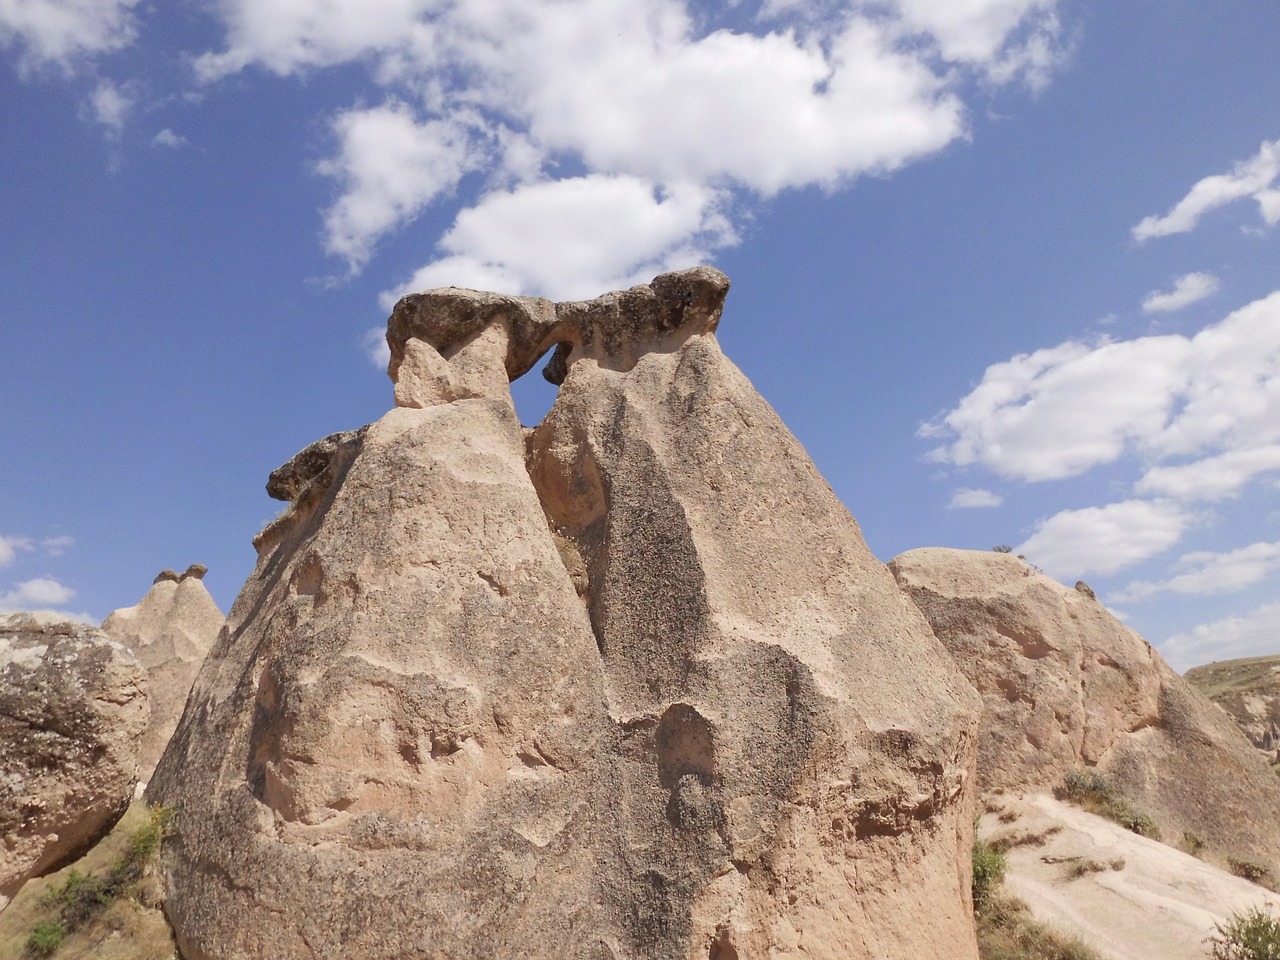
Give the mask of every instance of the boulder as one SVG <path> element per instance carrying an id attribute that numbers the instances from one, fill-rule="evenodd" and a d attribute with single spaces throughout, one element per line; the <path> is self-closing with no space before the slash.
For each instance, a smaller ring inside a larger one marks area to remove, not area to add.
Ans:
<path id="1" fill-rule="evenodd" d="M 178 833 L 165 852 L 170 917 L 186 960 L 272 958 L 727 958 L 771 956 L 972 960 L 976 955 L 968 890 L 978 699 L 796 441 L 714 341 L 728 280 L 704 267 L 586 302 L 563 304 L 449 288 L 403 299 L 389 321 L 396 408 L 368 427 L 309 448 L 277 474 L 292 507 L 256 539 L 260 559 L 205 665 L 147 796 L 176 808 Z M 543 424 L 524 435 L 506 385 L 553 346 L 561 394 Z"/>
<path id="2" fill-rule="evenodd" d="M 128 648 L 147 671 L 151 705 L 150 720 L 142 739 L 139 777 L 144 782 L 149 779 L 177 724 L 196 674 L 224 622 L 224 616 L 202 583 L 205 567 L 196 563 L 180 576 L 171 578 L 160 575 L 138 605 L 113 611 L 103 623 L 102 630 Z"/>
<path id="3" fill-rule="evenodd" d="M 977 776 L 981 790 L 1043 790 L 1058 787 L 1070 769 L 1094 769 L 1108 776 L 1124 799 L 1155 818 L 1166 841 L 1177 845 L 1188 832 L 1198 837 L 1211 857 L 1253 857 L 1280 864 L 1280 781 L 1228 717 L 1173 671 L 1147 641 L 1116 620 L 1088 590 L 1065 588 L 1010 554 L 925 547 L 904 553 L 889 563 L 904 593 L 915 602 L 985 702 Z"/>
<path id="4" fill-rule="evenodd" d="M 4 906 L 25 881 L 56 869 L 85 852 L 123 816 L 133 798 L 138 772 L 140 739 L 149 719 L 146 672 L 123 646 L 98 630 L 47 613 L 0 614 L 0 906 Z"/>

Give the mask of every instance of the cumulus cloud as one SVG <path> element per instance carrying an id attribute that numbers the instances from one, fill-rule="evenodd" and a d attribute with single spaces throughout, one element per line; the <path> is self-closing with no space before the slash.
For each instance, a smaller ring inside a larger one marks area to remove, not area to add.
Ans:
<path id="1" fill-rule="evenodd" d="M 1062 511 L 1036 524 L 1035 532 L 1014 550 L 1059 580 L 1072 580 L 1088 572 L 1110 574 L 1156 555 L 1174 545 L 1194 519 L 1193 514 L 1180 504 L 1169 500 L 1129 500 L 1104 506 Z"/>
<path id="2" fill-rule="evenodd" d="M 10 612 L 23 610 L 50 609 L 60 606 L 75 596 L 75 591 L 52 579 L 44 578 L 35 578 L 17 584 L 14 589 L 0 596 L 0 612 Z"/>
<path id="3" fill-rule="evenodd" d="M 1263 605 L 1244 615 L 1232 616 L 1214 622 L 1198 625 L 1187 631 L 1176 634 L 1159 645 L 1161 652 L 1175 669 L 1182 670 L 1212 661 L 1274 654 L 1276 650 L 1276 638 L 1280 636 L 1280 602 Z"/>
<path id="4" fill-rule="evenodd" d="M 1220 284 L 1218 278 L 1211 274 L 1199 272 L 1193 272 L 1177 279 L 1170 291 L 1152 291 L 1143 299 L 1142 306 L 1143 312 L 1169 312 L 1177 310 L 1204 299 L 1218 291 Z"/>
<path id="5" fill-rule="evenodd" d="M 411 109 L 398 102 L 375 108 L 345 111 L 337 116 L 332 127 L 340 143 L 339 155 L 318 165 L 321 173 L 339 179 L 344 194 L 325 216 L 325 245 L 328 252 L 345 258 L 354 269 L 365 265 L 378 238 L 417 214 L 435 198 L 453 189 L 464 174 L 478 164 L 467 129 L 459 123 L 443 121 L 417 122 Z"/>
<path id="6" fill-rule="evenodd" d="M 89 98 L 89 105 L 95 121 L 108 129 L 110 133 L 118 135 L 123 128 L 127 117 L 134 105 L 134 99 L 125 87 L 103 79 L 96 86 Z"/>
<path id="7" fill-rule="evenodd" d="M 1183 500 L 1217 501 L 1234 496 L 1259 474 L 1280 471 L 1280 444 L 1265 444 L 1254 447 L 1245 447 L 1180 465 L 1150 467 L 1135 485 L 1135 492 L 1146 495 L 1174 497 Z"/>
<path id="8" fill-rule="evenodd" d="M 1135 240 L 1143 242 L 1149 239 L 1193 230 L 1205 214 L 1237 200 L 1251 198 L 1257 202 L 1264 221 L 1271 226 L 1280 220 L 1280 190 L 1273 185 L 1280 175 L 1280 140 L 1263 143 L 1254 157 L 1236 164 L 1230 173 L 1213 175 L 1202 179 L 1164 216 L 1148 216 L 1131 229 Z"/>
<path id="9" fill-rule="evenodd" d="M 619 277 L 637 277 L 690 251 L 708 255 L 736 236 L 732 226 L 708 221 L 742 205 L 800 185 L 840 188 L 862 174 L 887 172 L 938 150 L 965 133 L 963 83 L 977 76 L 1007 81 L 1043 70 L 1057 48 L 1056 0 L 862 1 L 840 10 L 774 1 L 748 31 L 684 0 L 494 0 L 451 5 L 437 0 L 219 0 L 227 46 L 198 58 L 197 71 L 208 82 L 254 64 L 282 75 L 351 63 L 364 64 L 387 95 L 383 105 L 346 110 L 333 122 L 339 149 L 320 169 L 338 180 L 342 193 L 325 216 L 324 246 L 358 271 L 383 235 L 417 218 L 468 173 L 477 173 L 479 202 L 458 217 L 423 275 L 405 286 L 438 282 L 499 284 L 525 293 L 546 289 L 545 250 L 570 249 L 577 274 L 566 283 L 579 293 L 597 293 Z M 591 259 L 557 222 L 517 216 L 552 195 L 571 202 L 590 193 L 611 193 L 597 220 L 631 212 L 638 220 L 612 220 L 611 233 L 649 237 L 649 244 L 609 240 L 590 277 L 585 271 Z M 514 237 L 484 227 L 514 217 L 525 229 Z M 684 236 L 671 235 L 671 222 L 684 224 Z"/>
<path id="10" fill-rule="evenodd" d="M 1131 602 L 1167 592 L 1184 594 L 1205 595 L 1234 592 L 1259 582 L 1280 571 L 1280 542 L 1258 542 L 1248 546 L 1222 553 L 1199 551 L 1183 555 L 1173 567 L 1180 573 L 1164 581 L 1136 581 L 1130 584 L 1119 594 L 1111 598 L 1117 602 Z"/>
<path id="11" fill-rule="evenodd" d="M 190 144 L 187 138 L 176 133 L 169 128 L 164 128 L 153 137 L 152 145 L 158 147 L 163 147 L 171 149 L 180 149 Z"/>
<path id="12" fill-rule="evenodd" d="M 0 535 L 0 566 L 7 566 L 13 564 L 17 558 L 18 552 L 31 550 L 33 546 L 32 541 L 26 538 Z"/>
<path id="13" fill-rule="evenodd" d="M 1034 481 L 1074 476 L 1137 451 L 1156 462 L 1140 484 L 1139 492 L 1177 494 L 1180 488 L 1214 490 L 1224 496 L 1275 461 L 1270 447 L 1280 442 L 1280 291 L 1245 306 L 1191 337 L 1180 335 L 1147 336 L 1125 341 L 1068 342 L 990 366 L 977 387 L 952 409 L 920 428 L 920 436 L 947 440 L 928 454 L 936 461 L 960 465 L 979 464 L 1005 476 Z M 1226 458 L 1203 464 L 1161 465 L 1159 461 L 1177 457 Z"/>
<path id="14" fill-rule="evenodd" d="M 737 242 L 731 224 L 721 211 L 722 192 L 689 183 L 666 189 L 638 177 L 597 175 L 523 185 L 486 196 L 474 207 L 463 210 L 439 243 L 444 256 L 418 271 L 401 290 L 385 299 L 388 307 L 399 293 L 451 285 L 519 291 L 561 299 L 587 298 L 608 289 L 628 286 L 666 270 L 694 265 L 708 258 L 712 250 Z"/>
<path id="15" fill-rule="evenodd" d="M 132 42 L 138 29 L 132 12 L 139 0 L 0 0 L 0 47 L 17 49 L 24 70 L 51 64 L 69 72 L 86 58 L 120 49 Z"/>
<path id="16" fill-rule="evenodd" d="M 1003 504 L 1003 497 L 989 490 L 983 489 L 960 488 L 955 491 L 948 505 L 948 509 L 991 508 L 998 507 Z"/>

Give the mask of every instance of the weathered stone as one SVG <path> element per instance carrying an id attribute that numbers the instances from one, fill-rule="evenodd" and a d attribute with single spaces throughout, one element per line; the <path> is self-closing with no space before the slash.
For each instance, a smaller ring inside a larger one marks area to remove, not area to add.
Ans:
<path id="1" fill-rule="evenodd" d="M 178 582 L 181 578 L 174 570 L 168 569 L 163 569 L 156 577 L 153 581 L 153 585 L 163 581 Z"/>
<path id="2" fill-rule="evenodd" d="M 186 960 L 221 958 L 606 957 L 623 936 L 611 908 L 620 857 L 608 825 L 619 792 L 595 640 L 524 467 L 523 435 L 504 382 L 500 396 L 392 410 L 324 468 L 332 475 L 322 496 L 306 496 L 257 540 L 261 556 L 195 686 L 186 713 L 150 785 L 148 797 L 176 808 L 178 832 L 168 849 L 169 913 Z"/>
<path id="3" fill-rule="evenodd" d="M 177 724 L 197 672 L 223 624 L 225 618 L 201 581 L 206 567 L 196 564 L 178 580 L 157 580 L 138 605 L 113 611 L 103 623 L 102 630 L 127 647 L 147 671 L 151 706 L 150 719 L 142 738 L 139 777 L 144 782 L 149 779 Z"/>
<path id="4" fill-rule="evenodd" d="M 307 455 L 280 484 L 294 506 L 256 538 L 260 558 L 203 670 L 147 795 L 177 809 L 178 832 L 167 853 L 170 915 L 186 960 L 272 958 L 714 958 L 782 956 L 967 960 L 976 956 L 968 891 L 978 699 L 778 417 L 720 352 L 713 336 L 728 280 L 702 267 L 584 303 L 559 304 L 452 289 L 402 299 L 388 324 L 397 407 L 359 435 Z M 526 439 L 504 380 L 528 369 L 554 344 L 566 379 L 555 409 Z"/>
<path id="5" fill-rule="evenodd" d="M 182 580 L 193 578 L 197 580 L 202 580 L 209 570 L 205 565 L 196 563 L 190 565 L 180 578 Z"/>
<path id="6" fill-rule="evenodd" d="M 309 445 L 270 474 L 266 487 L 268 495 L 275 499 L 295 502 L 317 481 L 323 486 L 331 476 L 331 466 L 340 455 L 358 446 L 364 428 L 360 430 L 338 432 L 325 437 Z"/>
<path id="7" fill-rule="evenodd" d="M 800 955 L 851 958 L 962 958 L 976 955 L 966 902 L 969 883 L 970 791 L 979 702 L 921 618 L 900 597 L 890 574 L 869 552 L 854 521 L 775 413 L 721 352 L 713 336 L 728 285 L 722 274 L 703 267 L 583 304 L 558 305 L 581 339 L 563 354 L 567 372 L 555 406 L 530 438 L 530 470 L 556 532 L 575 543 L 588 573 L 587 599 L 604 669 L 610 713 L 621 731 L 621 830 L 629 858 L 631 957 L 676 957 Z"/>
<path id="8" fill-rule="evenodd" d="M 1067 770 L 1090 767 L 1106 774 L 1125 798 L 1157 819 L 1165 839 L 1175 844 L 1187 829 L 1202 838 L 1211 854 L 1273 858 L 1280 847 L 1280 782 L 1227 716 L 1176 674 L 1144 639 L 1125 627 L 1087 593 L 1060 585 L 1011 555 L 992 552 L 928 548 L 905 552 L 889 564 L 905 594 L 917 605 L 985 701 L 977 776 L 982 789 L 1050 789 L 1060 785 Z"/>
<path id="9" fill-rule="evenodd" d="M 0 615 L 0 908 L 27 879 L 52 871 L 84 852 L 113 826 L 129 807 L 137 778 L 139 741 L 148 719 L 146 674 L 125 648 L 97 630 L 47 614 L 19 613 Z"/>

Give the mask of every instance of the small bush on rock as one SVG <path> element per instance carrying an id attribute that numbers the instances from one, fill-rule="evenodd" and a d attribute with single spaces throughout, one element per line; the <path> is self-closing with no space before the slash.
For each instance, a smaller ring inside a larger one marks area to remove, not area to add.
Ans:
<path id="1" fill-rule="evenodd" d="M 1280 960 L 1280 922 L 1265 909 L 1253 908 L 1241 914 L 1234 914 L 1224 923 L 1215 925 L 1215 933 L 1207 939 L 1213 960 Z"/>
<path id="2" fill-rule="evenodd" d="M 1062 785 L 1054 791 L 1056 798 L 1075 804 L 1088 811 L 1112 820 L 1139 835 L 1153 839 L 1159 839 L 1161 834 L 1158 825 L 1150 815 L 1134 807 L 1118 795 L 1114 786 L 1106 776 L 1096 771 L 1074 770 L 1067 772 Z"/>
<path id="3" fill-rule="evenodd" d="M 975 839 L 972 852 L 973 869 L 972 884 L 972 892 L 975 909 L 979 911 L 986 907 L 995 891 L 1003 881 L 1007 868 L 1007 860 L 1002 850 L 990 843 Z"/>

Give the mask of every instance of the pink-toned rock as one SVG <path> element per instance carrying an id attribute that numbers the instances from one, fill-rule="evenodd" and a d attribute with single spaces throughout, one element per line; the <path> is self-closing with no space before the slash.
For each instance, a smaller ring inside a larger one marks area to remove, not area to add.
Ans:
<path id="1" fill-rule="evenodd" d="M 146 676 L 141 666 L 123 646 L 93 628 L 44 613 L 0 614 L 0 908 L 29 879 L 54 870 L 86 851 L 117 822 L 132 801 L 138 772 L 139 742 L 149 716 Z"/>
<path id="2" fill-rule="evenodd" d="M 175 729 L 197 672 L 223 624 L 225 618 L 201 581 L 206 568 L 198 564 L 191 567 L 180 577 L 169 578 L 161 575 L 138 604 L 112 612 L 103 623 L 102 630 L 128 648 L 147 671 L 151 702 L 150 720 L 141 742 L 140 780 L 148 780 Z"/>
<path id="3" fill-rule="evenodd" d="M 1280 860 L 1280 782 L 1227 716 L 1175 673 L 1146 641 L 1115 619 L 1094 597 L 1087 585 L 1068 588 L 1037 572 L 1015 556 L 995 552 L 926 548 L 903 553 L 889 567 L 985 701 L 977 778 L 982 789 L 1037 790 L 1058 787 L 1069 770 L 1088 768 L 1107 774 L 1125 800 L 1154 817 L 1166 841 L 1177 845 L 1187 830 L 1200 838 L 1220 863 L 1227 856 Z"/>

